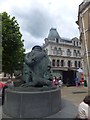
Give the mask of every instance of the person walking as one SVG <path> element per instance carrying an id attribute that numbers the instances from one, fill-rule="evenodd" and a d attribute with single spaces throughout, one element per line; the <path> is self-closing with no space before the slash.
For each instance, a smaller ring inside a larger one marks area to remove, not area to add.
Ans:
<path id="1" fill-rule="evenodd" d="M 56 76 L 54 76 L 52 82 L 52 86 L 57 86 L 57 80 Z"/>
<path id="2" fill-rule="evenodd" d="M 63 83 L 61 77 L 62 76 L 58 77 L 58 86 L 61 87 Z"/>

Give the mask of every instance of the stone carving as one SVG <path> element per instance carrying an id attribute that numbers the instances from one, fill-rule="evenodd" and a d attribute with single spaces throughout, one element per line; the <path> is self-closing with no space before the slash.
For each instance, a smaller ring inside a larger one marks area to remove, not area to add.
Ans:
<path id="1" fill-rule="evenodd" d="M 23 79 L 27 85 L 35 86 L 38 87 L 46 85 L 47 86 L 51 86 L 51 82 L 50 80 L 52 79 L 51 70 L 50 61 L 46 53 L 41 47 L 37 45 L 38 46 L 34 46 L 31 51 L 32 52 L 27 53 L 25 57 L 25 60 L 23 74 Z"/>

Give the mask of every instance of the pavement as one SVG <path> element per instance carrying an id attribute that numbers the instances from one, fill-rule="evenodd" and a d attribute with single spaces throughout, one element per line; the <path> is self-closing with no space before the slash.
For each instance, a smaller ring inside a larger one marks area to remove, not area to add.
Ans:
<path id="1" fill-rule="evenodd" d="M 78 110 L 78 106 L 80 103 L 88 93 L 88 88 L 86 87 L 81 86 L 77 87 L 76 86 L 70 87 L 62 86 L 61 89 L 61 103 L 62 107 L 61 111 L 60 111 L 57 113 L 53 115 L 46 117 L 49 118 L 71 118 L 72 120 L 77 116 Z M 2 107 L 0 103 L 0 118 L 2 118 Z M 6 117 L 4 114 L 3 118 L 7 118 Z"/>
<path id="2" fill-rule="evenodd" d="M 67 86 L 63 87 L 62 87 L 61 91 L 62 97 L 63 98 L 66 100 L 68 100 L 72 102 L 75 106 L 77 106 L 81 103 L 79 102 L 83 102 L 82 101 L 87 94 L 88 96 L 88 87 L 81 86 L 75 87 L 77 86 L 69 87 L 65 87 Z"/>
<path id="3" fill-rule="evenodd" d="M 67 86 L 61 88 L 61 96 L 62 100 L 61 98 L 62 104 L 61 102 L 62 107 L 61 111 L 60 111 L 57 113 L 48 117 L 49 118 L 70 118 L 70 120 L 72 119 L 73 120 L 75 119 L 78 113 L 78 106 L 80 103 L 88 93 L 88 88 L 86 87 L 81 86 L 77 87 L 76 86 L 70 87 L 65 87 Z"/>

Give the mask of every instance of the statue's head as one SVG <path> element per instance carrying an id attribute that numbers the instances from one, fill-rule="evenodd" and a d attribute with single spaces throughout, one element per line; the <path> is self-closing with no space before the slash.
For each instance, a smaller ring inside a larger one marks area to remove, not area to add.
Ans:
<path id="1" fill-rule="evenodd" d="M 33 47 L 32 50 L 37 51 L 42 51 L 42 48 L 38 45 L 37 45 Z"/>

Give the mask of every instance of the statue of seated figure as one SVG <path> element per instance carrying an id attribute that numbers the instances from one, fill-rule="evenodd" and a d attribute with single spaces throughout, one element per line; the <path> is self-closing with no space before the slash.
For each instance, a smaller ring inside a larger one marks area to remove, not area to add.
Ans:
<path id="1" fill-rule="evenodd" d="M 50 80 L 52 79 L 51 70 L 50 61 L 45 51 L 46 50 L 43 50 L 40 46 L 36 45 L 38 46 L 34 46 L 31 51 L 32 52 L 27 53 L 25 57 L 25 60 L 23 72 L 23 79 L 27 85 L 36 86 L 37 86 L 37 87 L 46 85 L 47 86 L 51 86 L 51 82 Z"/>

